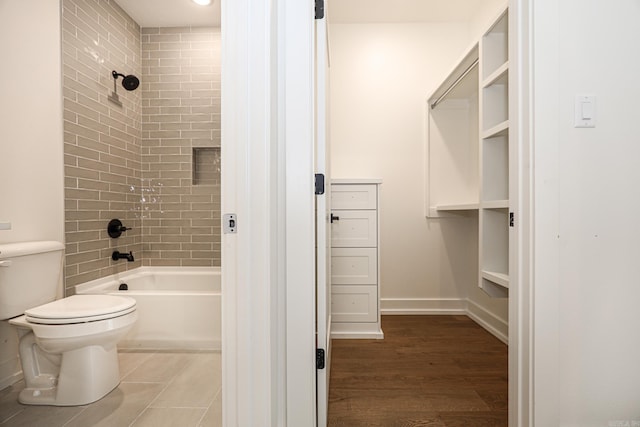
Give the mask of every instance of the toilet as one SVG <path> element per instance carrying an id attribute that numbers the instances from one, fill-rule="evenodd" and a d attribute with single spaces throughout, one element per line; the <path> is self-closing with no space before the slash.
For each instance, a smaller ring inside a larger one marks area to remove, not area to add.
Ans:
<path id="1" fill-rule="evenodd" d="M 19 353 L 26 387 L 19 394 L 19 403 L 35 405 L 72 406 L 83 405 L 97 401 L 119 385 L 120 380 L 117 351 L 117 342 L 124 337 L 137 320 L 136 301 L 129 297 L 106 295 L 76 295 L 56 300 L 61 276 L 64 245 L 59 242 L 45 241 L 0 244 L 0 320 L 6 320 L 17 329 L 19 338 Z"/>

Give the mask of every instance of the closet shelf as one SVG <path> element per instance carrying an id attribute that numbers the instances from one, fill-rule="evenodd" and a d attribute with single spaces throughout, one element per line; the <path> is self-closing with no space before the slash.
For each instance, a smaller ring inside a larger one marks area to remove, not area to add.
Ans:
<path id="1" fill-rule="evenodd" d="M 509 288 L 509 278 L 507 274 L 503 273 L 495 272 L 484 270 L 482 270 L 481 274 L 483 279 L 487 280 L 491 282 L 504 288 Z"/>
<path id="2" fill-rule="evenodd" d="M 445 205 L 439 205 L 435 208 L 439 211 L 460 211 L 479 210 L 479 203 L 474 202 L 472 203 L 451 204 Z"/>
<path id="3" fill-rule="evenodd" d="M 481 202 L 481 208 L 488 209 L 508 209 L 509 205 L 509 200 L 490 200 L 486 201 Z"/>
<path id="4" fill-rule="evenodd" d="M 509 127 L 509 120 L 506 120 L 494 126 L 487 130 L 482 132 L 482 138 L 485 139 L 501 136 L 505 136 L 508 135 Z"/>
<path id="5" fill-rule="evenodd" d="M 507 84 L 508 80 L 507 81 L 509 66 L 509 62 L 508 60 L 500 66 L 490 75 L 483 81 L 482 86 L 484 89 L 495 84 Z"/>

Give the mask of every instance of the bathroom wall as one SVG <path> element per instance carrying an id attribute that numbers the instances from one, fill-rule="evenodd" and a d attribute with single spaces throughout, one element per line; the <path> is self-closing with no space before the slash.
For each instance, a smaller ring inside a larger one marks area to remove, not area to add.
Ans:
<path id="1" fill-rule="evenodd" d="M 9 1 L 0 1 L 0 95 L 0 214 L 0 222 L 7 221 L 12 223 L 12 230 L 0 230 L 0 243 L 34 240 L 51 240 L 64 241 L 63 163 L 61 83 L 60 9 L 58 2 L 49 0 L 30 0 L 29 2 Z M 0 322 L 0 390 L 19 379 L 21 370 L 18 359 L 18 343 L 16 331 L 5 322 Z"/>
<path id="2" fill-rule="evenodd" d="M 113 0 L 95 1 L 63 0 L 62 23 L 63 63 L 66 246 L 65 270 L 67 294 L 73 293 L 74 285 L 141 265 L 142 252 L 141 221 L 136 215 L 141 173 L 141 91 L 126 92 L 118 79 L 117 91 L 122 107 L 107 100 L 113 89 L 112 69 L 123 74 L 141 75 L 140 40 L 140 27 Z M 109 237 L 105 229 L 111 218 L 120 218 L 130 230 L 117 240 Z M 114 249 L 133 252 L 136 262 L 112 261 L 111 254 Z"/>
<path id="3" fill-rule="evenodd" d="M 142 92 L 143 134 L 142 149 L 142 175 L 145 180 L 145 186 L 153 191 L 147 193 L 147 202 L 142 213 L 145 217 L 143 223 L 144 265 L 220 266 L 220 28 L 184 28 L 142 28 L 143 79 Z"/>
<path id="4" fill-rule="evenodd" d="M 212 28 L 141 28 L 113 1 L 63 0 L 63 31 L 66 236 L 67 248 L 65 273 L 67 294 L 71 294 L 76 284 L 143 265 L 200 266 L 220 265 L 220 190 L 219 167 L 220 127 L 220 30 Z M 136 91 L 126 91 L 118 80 L 116 87 L 122 107 L 107 100 L 113 89 L 112 70 L 137 76 L 142 83 Z M 106 232 L 107 222 L 117 217 L 130 229 L 117 239 L 111 239 Z M 115 250 L 134 253 L 135 262 L 111 261 L 111 253 Z M 193 152 L 197 148 L 199 161 L 194 161 Z"/>

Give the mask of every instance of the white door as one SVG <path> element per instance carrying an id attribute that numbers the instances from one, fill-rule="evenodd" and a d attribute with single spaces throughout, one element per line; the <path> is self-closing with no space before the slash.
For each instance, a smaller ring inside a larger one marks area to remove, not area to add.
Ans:
<path id="1" fill-rule="evenodd" d="M 323 427 L 327 426 L 327 418 L 329 383 L 330 351 L 331 300 L 330 267 L 331 229 L 328 223 L 330 216 L 330 190 L 328 123 L 328 65 L 327 21 L 325 12 L 325 17 L 321 19 L 316 19 L 316 54 L 316 93 L 315 110 L 316 118 L 315 141 L 315 172 L 324 176 L 324 194 L 316 194 L 316 348 L 324 351 L 324 368 L 316 370 L 317 374 L 317 427 Z"/>

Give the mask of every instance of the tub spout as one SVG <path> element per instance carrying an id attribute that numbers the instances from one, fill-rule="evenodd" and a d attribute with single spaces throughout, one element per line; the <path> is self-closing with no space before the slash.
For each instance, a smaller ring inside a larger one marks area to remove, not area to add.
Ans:
<path id="1" fill-rule="evenodd" d="M 129 262 L 133 262 L 134 261 L 134 257 L 131 251 L 128 253 L 119 252 L 117 250 L 112 253 L 112 260 L 116 261 L 120 259 L 125 259 Z"/>

